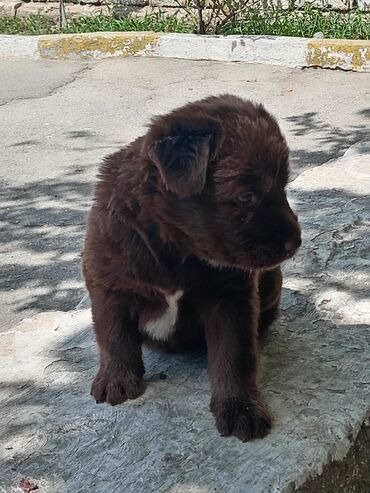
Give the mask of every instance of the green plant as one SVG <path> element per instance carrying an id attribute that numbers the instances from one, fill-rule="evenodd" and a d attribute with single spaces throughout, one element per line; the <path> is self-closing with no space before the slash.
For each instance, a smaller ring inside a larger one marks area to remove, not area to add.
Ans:
<path id="1" fill-rule="evenodd" d="M 318 31 L 322 32 L 325 38 L 364 39 L 370 39 L 370 15 L 356 10 L 348 13 L 335 12 L 322 9 L 316 9 L 309 5 L 301 10 L 284 10 L 277 8 L 270 8 L 262 11 L 251 6 L 247 10 L 234 15 L 220 17 L 227 20 L 218 24 L 212 23 L 206 26 L 206 32 L 212 34 L 275 35 L 312 37 Z M 102 31 L 146 31 L 188 33 L 200 30 L 194 16 L 190 17 L 169 16 L 160 11 L 143 17 L 130 16 L 125 18 L 118 19 L 111 15 L 100 14 L 93 17 L 70 18 L 68 24 L 62 31 L 66 33 L 78 33 Z M 0 17 L 0 33 L 13 34 L 51 34 L 60 32 L 59 26 L 57 21 L 45 16 L 32 15 L 26 18 Z"/>
<path id="2" fill-rule="evenodd" d="M 311 37 L 318 32 L 322 32 L 325 38 L 364 39 L 370 39 L 370 15 L 355 10 L 347 13 L 336 12 L 325 9 L 317 9 L 307 3 L 302 10 L 293 10 L 285 11 L 275 8 L 271 8 L 264 12 L 252 10 L 244 17 L 237 20 L 237 22 L 226 25 L 222 34 L 237 34 L 258 35 L 262 34 L 269 35 L 295 36 L 302 37 Z"/>
<path id="3" fill-rule="evenodd" d="M 176 0 L 180 8 L 183 9 L 196 25 L 195 32 L 198 34 L 221 34 L 225 26 L 235 23 L 237 19 L 247 14 L 249 10 L 255 6 L 257 0 Z"/>
<path id="4" fill-rule="evenodd" d="M 0 16 L 0 33 L 9 34 L 26 34 L 31 35 L 44 34 L 48 34 L 53 33 L 58 31 L 55 20 L 52 19 L 46 16 L 36 15 L 30 15 L 29 17 L 23 18 L 18 17 L 16 18 L 4 16 Z"/>
<path id="5" fill-rule="evenodd" d="M 85 16 L 77 18 L 70 19 L 68 25 L 63 31 L 65 33 L 71 33 L 76 32 L 81 33 L 85 32 L 106 31 L 143 31 L 166 32 L 191 32 L 191 26 L 183 20 L 175 16 L 166 16 L 161 11 L 142 17 L 136 17 L 132 16 L 121 18 L 116 18 L 112 15 L 109 16 L 101 14 L 94 17 Z"/>

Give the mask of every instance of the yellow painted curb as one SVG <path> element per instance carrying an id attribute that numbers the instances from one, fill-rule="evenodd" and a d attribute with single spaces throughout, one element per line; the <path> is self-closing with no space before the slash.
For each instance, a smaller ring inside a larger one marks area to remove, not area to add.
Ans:
<path id="1" fill-rule="evenodd" d="M 97 59 L 113 57 L 142 56 L 155 56 L 160 34 L 149 32 L 124 32 L 122 33 L 90 33 L 54 36 L 56 35 L 41 36 L 38 41 L 38 48 L 41 58 L 46 59 Z"/>
<path id="2" fill-rule="evenodd" d="M 370 70 L 370 41 L 364 40 L 355 40 L 312 39 L 308 40 L 307 63 L 308 66 L 316 66 L 326 68 L 340 68 L 345 70 L 366 71 Z"/>

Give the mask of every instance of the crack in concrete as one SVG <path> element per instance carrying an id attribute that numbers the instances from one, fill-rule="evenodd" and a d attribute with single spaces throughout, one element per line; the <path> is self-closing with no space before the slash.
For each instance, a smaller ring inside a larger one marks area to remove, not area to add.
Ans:
<path id="1" fill-rule="evenodd" d="M 14 98 L 0 104 L 0 108 L 10 104 L 14 103 L 18 101 L 24 101 L 44 99 L 54 95 L 60 90 L 74 83 L 82 75 L 86 72 L 93 69 L 89 65 L 85 65 L 66 80 L 56 86 L 48 91 L 47 94 L 39 96 L 20 97 Z"/>

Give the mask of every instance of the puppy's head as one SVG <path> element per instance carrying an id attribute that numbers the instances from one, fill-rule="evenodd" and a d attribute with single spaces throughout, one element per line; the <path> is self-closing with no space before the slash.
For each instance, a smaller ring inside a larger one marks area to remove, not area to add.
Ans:
<path id="1" fill-rule="evenodd" d="M 144 142 L 144 151 L 157 169 L 158 177 L 154 200 L 158 220 L 172 240 L 180 242 L 186 253 L 194 255 L 212 264 L 245 269 L 268 269 L 293 256 L 301 243 L 300 230 L 297 218 L 289 206 L 285 191 L 289 173 L 288 148 L 277 123 L 263 107 L 233 96 L 226 95 L 206 99 L 186 106 L 154 121 Z"/>

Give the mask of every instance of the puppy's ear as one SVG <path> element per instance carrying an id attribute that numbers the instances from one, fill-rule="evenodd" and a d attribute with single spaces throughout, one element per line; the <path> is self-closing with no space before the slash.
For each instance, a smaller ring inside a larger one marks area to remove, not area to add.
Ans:
<path id="1" fill-rule="evenodd" d="M 155 163 L 159 170 L 167 189 L 175 193 L 179 198 L 183 198 L 200 193 L 203 189 L 206 181 L 207 167 L 210 154 L 210 147 L 211 135 L 191 134 L 184 135 L 169 136 L 157 141 L 150 147 L 148 155 L 151 160 Z"/>

